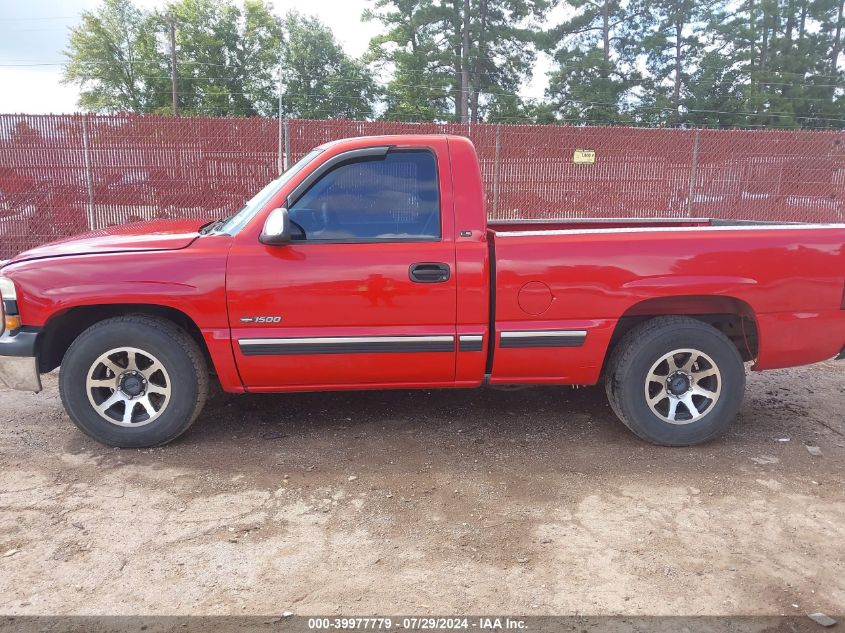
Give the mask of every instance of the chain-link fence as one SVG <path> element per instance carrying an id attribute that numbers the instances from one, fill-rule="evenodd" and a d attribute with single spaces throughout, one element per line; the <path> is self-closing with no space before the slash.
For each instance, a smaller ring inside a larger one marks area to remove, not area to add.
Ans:
<path id="1" fill-rule="evenodd" d="M 446 133 L 470 136 L 479 152 L 490 218 L 665 217 L 713 217 L 729 219 L 843 222 L 845 186 L 845 132 L 632 128 L 478 124 L 474 125 L 333 120 L 329 121 L 117 115 L 80 115 L 0 115 L 0 259 L 46 241 L 133 220 L 166 217 L 214 218 L 228 215 L 290 163 L 321 143 L 350 136 L 413 133 Z"/>

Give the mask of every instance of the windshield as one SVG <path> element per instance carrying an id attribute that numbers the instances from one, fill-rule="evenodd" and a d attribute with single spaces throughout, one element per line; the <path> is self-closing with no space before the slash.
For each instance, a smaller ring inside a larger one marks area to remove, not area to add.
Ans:
<path id="1" fill-rule="evenodd" d="M 271 198 L 290 180 L 317 156 L 322 150 L 314 149 L 293 165 L 278 178 L 272 181 L 251 198 L 239 212 L 229 218 L 219 227 L 219 231 L 233 236 L 242 229 L 267 202 Z"/>

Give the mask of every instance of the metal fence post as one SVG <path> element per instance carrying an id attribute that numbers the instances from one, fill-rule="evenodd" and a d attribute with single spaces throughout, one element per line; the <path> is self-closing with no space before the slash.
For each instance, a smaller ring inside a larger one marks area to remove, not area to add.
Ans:
<path id="1" fill-rule="evenodd" d="M 287 118 L 285 118 L 284 123 L 284 152 L 283 165 L 285 172 L 288 168 L 290 163 L 290 149 L 289 126 L 289 122 Z"/>
<path id="2" fill-rule="evenodd" d="M 278 139 L 277 162 L 277 169 L 278 175 L 282 174 L 284 170 L 284 154 L 283 145 L 284 141 L 283 138 L 284 134 L 283 125 L 283 120 L 280 111 L 278 121 Z"/>
<path id="3" fill-rule="evenodd" d="M 698 159 L 700 138 L 701 128 L 696 128 L 695 133 L 691 167 L 690 172 L 687 208 L 688 217 L 692 217 L 692 204 L 694 193 Z"/>
<path id="4" fill-rule="evenodd" d="M 85 177 L 87 192 L 87 210 L 86 214 L 87 218 L 88 228 L 92 230 L 98 228 L 95 224 L 94 203 L 94 194 L 90 142 L 87 123 L 87 115 L 83 113 L 82 118 L 83 154 Z"/>
<path id="5" fill-rule="evenodd" d="M 500 161 L 501 139 L 501 124 L 497 124 L 495 136 L 495 156 L 494 163 L 493 186 L 493 217 L 498 219 L 499 193 Z"/>
<path id="6" fill-rule="evenodd" d="M 280 48 L 279 55 L 279 69 L 278 92 L 278 139 L 277 166 L 278 174 L 281 175 L 287 168 L 287 157 L 285 152 L 283 155 L 283 150 L 286 145 L 287 133 L 287 115 L 283 116 L 283 58 L 282 51 Z"/>

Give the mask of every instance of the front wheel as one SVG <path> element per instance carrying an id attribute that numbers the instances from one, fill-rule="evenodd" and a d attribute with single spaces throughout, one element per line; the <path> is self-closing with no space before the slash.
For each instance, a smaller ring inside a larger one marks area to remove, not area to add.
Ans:
<path id="1" fill-rule="evenodd" d="M 608 363 L 606 390 L 612 408 L 621 421 L 640 437 L 655 444 L 667 446 L 688 446 L 706 442 L 726 431 L 739 409 L 745 389 L 745 372 L 742 360 L 734 344 L 721 332 L 706 323 L 686 317 L 660 317 L 644 322 L 627 333 L 617 345 Z"/>
<path id="2" fill-rule="evenodd" d="M 170 321 L 142 315 L 132 315 L 104 320 L 85 330 L 71 345 L 62 362 L 59 384 L 62 401 L 73 422 L 85 433 L 103 444 L 127 448 L 150 447 L 170 442 L 186 431 L 196 418 L 204 405 L 208 388 L 208 373 L 204 357 L 196 342 L 185 332 Z"/>

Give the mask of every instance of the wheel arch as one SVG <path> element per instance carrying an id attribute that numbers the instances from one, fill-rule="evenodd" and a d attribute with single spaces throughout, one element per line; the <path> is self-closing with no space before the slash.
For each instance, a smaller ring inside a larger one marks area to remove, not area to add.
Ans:
<path id="1" fill-rule="evenodd" d="M 215 367 L 214 362 L 200 329 L 189 315 L 182 311 L 173 307 L 155 304 L 120 304 L 76 305 L 52 316 L 45 324 L 36 349 L 39 372 L 46 373 L 60 366 L 66 352 L 75 339 L 85 330 L 96 323 L 114 317 L 139 314 L 165 319 L 173 323 L 185 331 L 195 340 L 203 354 L 209 367 Z"/>
<path id="2" fill-rule="evenodd" d="M 747 302 L 735 297 L 724 295 L 690 294 L 645 299 L 630 306 L 619 318 L 612 335 L 605 359 L 605 363 L 621 339 L 633 328 L 639 324 L 650 319 L 663 316 L 686 316 L 709 324 L 727 336 L 736 347 L 744 362 L 756 359 L 759 350 L 757 317 L 753 309 Z"/>

